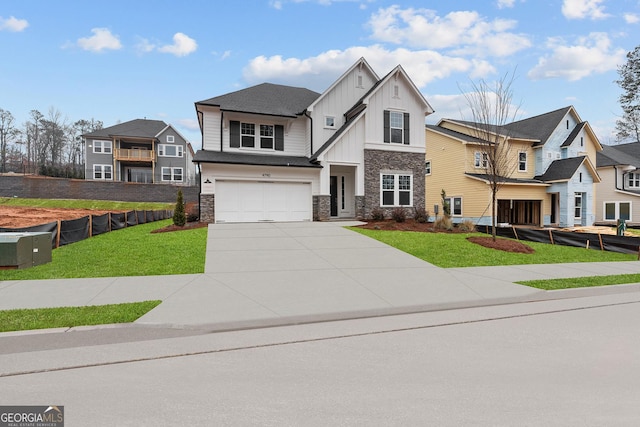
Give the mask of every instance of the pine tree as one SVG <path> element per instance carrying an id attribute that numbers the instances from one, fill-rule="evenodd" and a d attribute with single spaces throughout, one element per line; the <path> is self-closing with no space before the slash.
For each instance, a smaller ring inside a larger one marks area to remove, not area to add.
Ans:
<path id="1" fill-rule="evenodd" d="M 181 227 L 185 225 L 186 223 L 185 205 L 184 204 L 182 191 L 179 188 L 177 195 L 177 199 L 174 211 L 173 218 L 173 224 Z"/>
<path id="2" fill-rule="evenodd" d="M 622 117 L 616 123 L 616 135 L 618 140 L 626 140 L 631 139 L 635 141 L 640 141 L 640 46 L 638 46 L 632 51 L 627 53 L 627 62 L 618 68 L 618 72 L 620 79 L 615 82 L 623 89 L 623 93 L 620 95 L 619 100 L 623 113 Z"/>

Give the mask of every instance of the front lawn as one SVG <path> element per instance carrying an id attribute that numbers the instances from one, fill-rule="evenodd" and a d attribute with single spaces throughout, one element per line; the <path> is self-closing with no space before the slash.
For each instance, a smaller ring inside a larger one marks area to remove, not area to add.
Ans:
<path id="1" fill-rule="evenodd" d="M 535 253 L 531 254 L 511 253 L 483 247 L 468 241 L 466 237 L 475 236 L 487 236 L 480 233 L 441 233 L 373 230 L 356 227 L 350 227 L 350 229 L 380 241 L 417 257 L 432 264 L 443 268 L 505 265 L 592 262 L 631 261 L 638 259 L 635 254 L 626 254 L 572 247 L 532 242 L 522 242 L 534 249 Z"/>
<path id="2" fill-rule="evenodd" d="M 129 227 L 103 234 L 75 243 L 63 246 L 53 250 L 51 263 L 20 270 L 0 270 L 0 280 L 17 280 L 136 276 L 204 273 L 207 227 L 173 232 L 151 233 L 151 231 L 172 224 L 170 219 Z"/>
<path id="3" fill-rule="evenodd" d="M 619 275 L 599 276 L 593 276 L 573 278 L 538 280 L 516 282 L 516 283 L 544 290 L 554 290 L 586 287 L 605 286 L 623 284 L 640 283 L 640 274 L 623 274 Z"/>

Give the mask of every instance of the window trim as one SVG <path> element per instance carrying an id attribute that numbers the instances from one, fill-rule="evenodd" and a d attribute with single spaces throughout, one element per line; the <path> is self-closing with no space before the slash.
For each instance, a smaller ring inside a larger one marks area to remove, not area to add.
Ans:
<path id="1" fill-rule="evenodd" d="M 476 151 L 474 154 L 474 168 L 479 169 L 487 169 L 488 167 L 488 155 L 486 152 Z"/>
<path id="2" fill-rule="evenodd" d="M 574 219 L 582 219 L 583 210 L 584 204 L 584 200 L 583 193 L 579 192 L 575 192 L 574 195 Z M 578 211 L 579 208 L 580 215 L 579 216 L 575 216 L 575 215 Z M 578 199 L 580 202 L 579 207 L 577 204 Z"/>
<path id="3" fill-rule="evenodd" d="M 449 204 L 450 211 L 450 215 L 454 217 L 462 217 L 463 207 L 462 200 L 462 196 L 450 196 L 445 199 L 446 200 L 447 200 Z M 454 209 L 455 205 L 455 200 L 457 199 L 461 200 L 460 201 L 460 212 L 456 214 Z"/>
<path id="4" fill-rule="evenodd" d="M 397 207 L 413 207 L 414 183 L 413 173 L 409 172 L 387 171 L 380 171 L 380 181 L 379 194 L 380 198 L 379 203 L 380 207 L 388 208 Z M 400 177 L 409 177 L 409 189 L 400 189 Z M 393 204 L 384 204 L 384 193 L 393 191 Z M 393 176 L 393 188 L 384 188 L 385 184 L 385 176 Z M 400 199 L 401 193 L 405 193 L 408 192 L 409 204 L 400 204 Z"/>
<path id="5" fill-rule="evenodd" d="M 112 149 L 112 141 L 102 140 L 93 140 L 93 153 L 96 154 L 112 154 L 113 150 Z M 108 148 L 108 151 L 104 149 Z"/>
<path id="6" fill-rule="evenodd" d="M 158 156 L 161 157 L 166 157 L 183 158 L 184 156 L 184 148 L 180 145 L 158 144 Z M 172 155 L 166 154 L 166 147 L 175 148 L 176 150 L 176 155 Z"/>
<path id="7" fill-rule="evenodd" d="M 640 188 L 640 172 L 628 172 L 625 180 L 628 188 Z"/>
<path id="8" fill-rule="evenodd" d="M 283 125 L 273 123 L 245 122 L 237 120 L 229 120 L 229 148 L 243 150 L 270 151 L 285 151 L 284 146 L 284 138 L 285 134 Z M 273 135 L 269 138 L 273 139 L 272 147 L 268 148 L 260 148 L 260 139 L 266 137 L 260 135 L 261 131 L 261 126 L 266 126 L 271 127 L 273 131 Z M 243 143 L 243 137 L 253 137 L 253 146 L 245 146 Z M 253 126 L 253 135 L 248 133 L 243 133 L 243 125 L 249 125 Z M 258 138 L 258 144 L 256 147 L 256 138 Z"/>
<path id="9" fill-rule="evenodd" d="M 161 170 L 161 181 L 164 182 L 183 182 L 184 176 L 184 169 L 181 167 L 162 167 Z M 165 179 L 165 175 L 169 175 L 171 179 Z M 179 175 L 181 179 L 176 179 L 174 178 L 178 175 Z M 180 171 L 180 173 L 178 174 L 176 172 L 176 171 Z M 164 172 L 169 169 L 168 173 Z"/>
<path id="10" fill-rule="evenodd" d="M 427 176 L 431 175 L 432 171 L 432 161 L 430 160 L 425 160 L 425 175 Z"/>
<path id="11" fill-rule="evenodd" d="M 629 221 L 633 218 L 632 213 L 632 200 L 626 200 L 624 201 L 607 201 L 603 202 L 603 215 L 602 217 L 604 221 L 617 221 L 620 217 L 620 204 L 629 204 L 629 218 L 624 220 Z M 611 204 L 615 205 L 614 206 L 614 218 L 607 218 L 607 212 L 606 207 Z"/>
<path id="12" fill-rule="evenodd" d="M 336 117 L 332 115 L 325 115 L 324 118 L 324 128 L 327 129 L 336 129 Z M 332 122 L 332 124 L 328 124 L 329 118 Z"/>
<path id="13" fill-rule="evenodd" d="M 93 167 L 93 179 L 96 180 L 103 180 L 108 181 L 113 180 L 113 169 L 112 165 L 108 164 L 94 164 Z M 107 167 L 109 171 L 109 178 L 106 177 L 106 171 Z M 99 178 L 95 177 L 97 172 L 101 175 L 100 176 Z"/>
<path id="14" fill-rule="evenodd" d="M 169 143 L 173 143 L 175 142 L 175 138 L 174 135 L 166 135 L 166 142 Z"/>
<path id="15" fill-rule="evenodd" d="M 407 112 L 396 110 L 383 110 L 383 142 L 387 144 L 393 144 L 410 145 L 410 114 Z M 392 142 L 392 129 L 395 130 L 401 129 L 396 126 L 391 127 L 391 114 L 402 114 L 401 142 Z"/>

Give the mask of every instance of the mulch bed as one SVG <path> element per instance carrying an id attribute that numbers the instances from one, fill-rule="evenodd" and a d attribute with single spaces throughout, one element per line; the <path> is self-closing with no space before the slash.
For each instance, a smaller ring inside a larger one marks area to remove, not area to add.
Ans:
<path id="1" fill-rule="evenodd" d="M 197 222 L 188 222 L 183 226 L 178 226 L 174 224 L 171 224 L 165 227 L 153 230 L 151 233 L 155 233 L 170 232 L 187 230 L 200 228 L 207 227 L 208 223 L 204 222 L 200 222 L 196 221 Z"/>
<path id="2" fill-rule="evenodd" d="M 451 231 L 435 230 L 432 223 L 420 223 L 408 218 L 405 222 L 399 223 L 393 220 L 375 221 L 370 221 L 363 225 L 359 226 L 361 228 L 377 230 L 394 231 L 434 232 L 441 233 L 469 233 L 466 231 L 462 231 L 456 228 Z M 509 252 L 530 254 L 536 252 L 533 248 L 519 241 L 509 239 L 497 238 L 494 242 L 491 236 L 474 236 L 467 239 L 471 242 L 489 248 Z"/>

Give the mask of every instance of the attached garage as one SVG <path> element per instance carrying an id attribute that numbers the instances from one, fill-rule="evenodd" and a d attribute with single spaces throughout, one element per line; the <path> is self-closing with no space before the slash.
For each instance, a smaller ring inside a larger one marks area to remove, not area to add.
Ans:
<path id="1" fill-rule="evenodd" d="M 276 222 L 299 221 L 312 221 L 312 199 L 311 184 L 303 182 L 244 181 L 230 181 L 224 180 L 216 182 L 215 199 L 215 222 L 253 222 L 272 221 Z"/>

